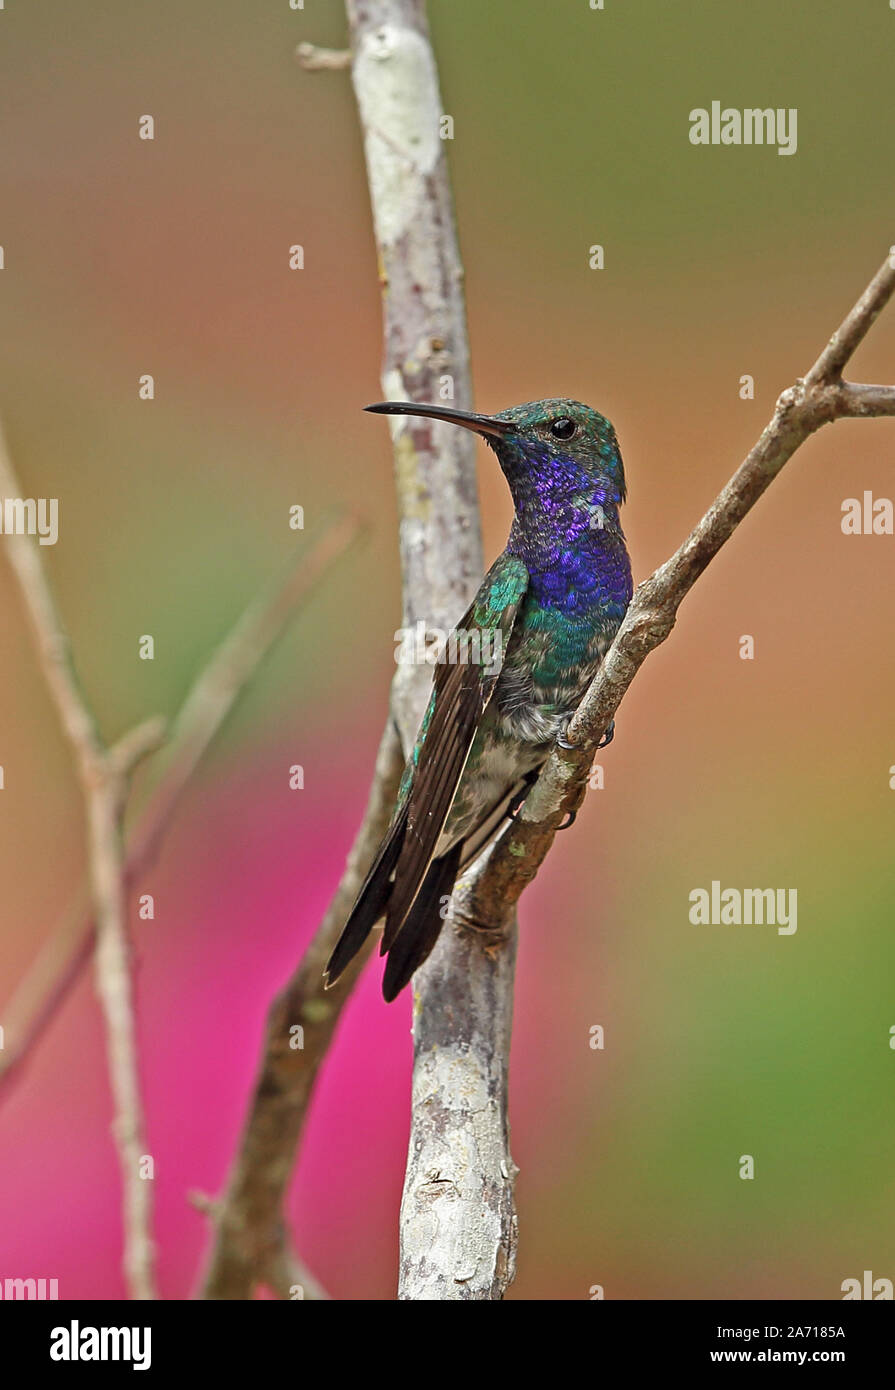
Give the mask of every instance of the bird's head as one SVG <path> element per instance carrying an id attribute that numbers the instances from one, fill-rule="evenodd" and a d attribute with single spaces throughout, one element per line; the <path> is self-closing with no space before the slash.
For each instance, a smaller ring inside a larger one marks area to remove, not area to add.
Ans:
<path id="1" fill-rule="evenodd" d="M 526 403 L 489 416 L 433 405 L 404 402 L 385 402 L 365 407 L 375 413 L 415 416 L 446 421 L 480 434 L 494 450 L 510 486 L 517 509 L 562 504 L 586 493 L 604 506 L 615 507 L 626 499 L 624 470 L 615 432 L 610 422 L 598 412 L 577 401 L 559 398 Z"/>

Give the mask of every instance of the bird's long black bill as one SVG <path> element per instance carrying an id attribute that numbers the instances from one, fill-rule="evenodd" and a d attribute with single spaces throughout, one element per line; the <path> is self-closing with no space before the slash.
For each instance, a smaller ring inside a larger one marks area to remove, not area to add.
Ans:
<path id="1" fill-rule="evenodd" d="M 372 413 L 413 416 L 443 420 L 484 435 L 502 437 L 511 427 L 510 423 L 491 416 L 456 410 L 436 405 L 407 402 L 381 402 L 366 406 L 365 410 Z"/>

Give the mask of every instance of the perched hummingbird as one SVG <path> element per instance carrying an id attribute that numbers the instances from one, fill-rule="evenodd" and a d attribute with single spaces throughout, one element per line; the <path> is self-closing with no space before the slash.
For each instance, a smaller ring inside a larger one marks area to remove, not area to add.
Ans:
<path id="1" fill-rule="evenodd" d="M 335 982 L 378 922 L 385 919 L 380 953 L 388 955 L 383 982 L 384 1000 L 392 1001 L 432 950 L 442 925 L 441 908 L 459 873 L 503 828 L 519 806 L 556 740 L 560 741 L 621 622 L 632 595 L 631 570 L 618 510 L 626 495 L 623 465 L 614 429 L 602 415 L 575 400 L 551 399 L 517 406 L 490 417 L 432 405 L 390 402 L 365 407 L 371 412 L 443 419 L 480 434 L 494 451 L 511 490 L 515 514 L 506 548 L 491 568 L 456 630 L 463 641 L 448 646 L 435 671 L 431 697 L 403 776 L 393 819 L 325 971 L 327 986 Z M 460 649 L 467 654 L 477 633 L 481 649 L 501 654 L 486 665 L 445 659 Z"/>

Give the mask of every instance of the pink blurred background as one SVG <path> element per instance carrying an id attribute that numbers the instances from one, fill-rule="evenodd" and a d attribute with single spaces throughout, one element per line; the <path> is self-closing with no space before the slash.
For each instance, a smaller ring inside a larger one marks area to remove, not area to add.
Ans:
<path id="1" fill-rule="evenodd" d="M 110 739 L 152 713 L 174 714 L 195 675 L 250 600 L 292 560 L 288 507 L 300 502 L 310 523 L 335 505 L 357 510 L 371 531 L 303 609 L 205 760 L 141 891 L 155 894 L 156 921 L 135 924 L 141 1042 L 163 1296 L 190 1295 L 208 1234 L 187 1193 L 221 1190 L 254 1072 L 264 1011 L 320 920 L 362 811 L 385 706 L 400 606 L 388 432 L 359 409 L 381 395 L 378 285 L 356 115 L 345 74 L 304 74 L 291 56 L 296 42 L 344 43 L 341 7 L 107 3 L 50 4 L 2 13 L 0 407 L 26 495 L 60 498 L 60 543 L 45 555 L 86 687 Z M 841 423 L 807 444 L 714 564 L 624 701 L 604 780 L 523 901 L 512 1075 L 512 1129 L 521 1229 L 516 1298 L 585 1298 L 596 1282 L 612 1297 L 836 1298 L 847 1276 L 895 1276 L 892 865 L 895 648 L 894 538 L 841 535 L 843 498 L 893 495 L 893 422 Z M 627 530 L 637 579 L 667 558 L 753 443 L 782 388 L 806 369 L 892 244 L 893 13 L 868 0 L 846 7 L 642 3 L 634 13 L 569 4 L 549 10 L 498 3 L 430 6 L 446 108 L 456 119 L 450 157 L 466 273 L 477 406 L 487 411 L 554 393 L 587 400 L 614 420 L 628 469 Z M 0 1275 L 57 1277 L 62 1297 L 121 1297 L 119 1192 L 102 1036 L 90 980 L 82 980 L 0 1106 Z M 316 1094 L 289 1207 L 297 1247 L 335 1297 L 393 1297 L 410 1078 L 409 996 L 385 1008 L 373 965 L 348 1009 Z M 0 562 L 0 1010 L 80 882 L 84 835 L 79 794 L 6 566 Z M 799 153 L 691 147 L 687 115 L 712 101 L 799 107 Z M 691 926 L 687 894 L 711 883 L 798 887 L 799 932 Z M 511 507 L 492 459 L 482 451 L 480 478 L 487 556 L 503 546 Z M 859 353 L 857 379 L 895 380 L 895 317 L 890 310 Z M 153 372 L 157 400 L 139 402 L 136 380 Z M 142 113 L 155 115 L 155 142 L 135 138 Z M 606 270 L 588 270 L 587 248 L 605 244 Z M 155 661 L 136 659 L 142 633 L 156 636 Z M 738 1179 L 740 1154 L 756 1155 L 755 1181 Z M 288 790 L 288 767 L 304 764 L 305 790 Z M 292 243 L 305 246 L 305 271 L 287 268 Z M 755 636 L 755 661 L 737 657 L 743 633 Z M 755 401 L 738 398 L 742 374 L 755 376 Z M 589 1049 L 592 1024 L 606 1028 L 605 1051 Z"/>

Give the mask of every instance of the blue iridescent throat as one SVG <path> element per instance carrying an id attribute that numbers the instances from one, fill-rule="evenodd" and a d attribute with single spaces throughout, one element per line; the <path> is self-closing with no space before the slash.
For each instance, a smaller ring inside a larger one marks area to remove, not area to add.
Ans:
<path id="1" fill-rule="evenodd" d="M 523 450 L 500 450 L 502 466 L 511 487 L 516 513 L 506 549 L 524 562 L 531 578 L 529 594 L 538 604 L 555 609 L 570 617 L 592 615 L 596 609 L 606 620 L 620 622 L 632 595 L 631 571 L 619 517 L 619 505 L 624 496 L 624 484 L 618 452 L 608 444 L 602 451 L 608 471 L 598 475 L 575 460 L 554 454 L 548 449 L 534 451 L 529 443 Z"/>

